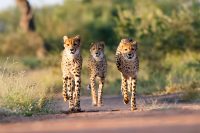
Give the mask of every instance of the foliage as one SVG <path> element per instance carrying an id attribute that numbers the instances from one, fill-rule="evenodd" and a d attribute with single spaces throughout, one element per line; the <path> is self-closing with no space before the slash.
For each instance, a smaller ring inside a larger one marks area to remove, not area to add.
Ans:
<path id="1" fill-rule="evenodd" d="M 0 41 L 1 45 L 0 54 L 4 56 L 14 55 L 19 56 L 26 56 L 24 55 L 34 56 L 38 53 L 35 52 L 43 46 L 43 41 L 41 37 L 36 33 L 25 34 L 20 32 L 18 33 L 11 33 L 4 35 L 5 34 L 1 35 L 0 33 Z"/>
<path id="2" fill-rule="evenodd" d="M 106 54 L 108 61 L 108 73 L 105 88 L 105 94 L 120 94 L 120 75 L 116 68 L 114 56 L 116 48 L 121 38 L 126 37 L 134 37 L 139 43 L 139 48 L 140 68 L 138 84 L 138 93 L 147 94 L 152 94 L 156 92 L 164 92 L 169 93 L 180 92 L 185 92 L 192 91 L 191 95 L 195 94 L 199 87 L 200 75 L 199 71 L 200 65 L 200 58 L 198 54 L 200 51 L 200 2 L 197 0 L 164 0 L 107 0 L 105 1 L 87 0 L 76 1 L 72 0 L 65 0 L 64 4 L 34 9 L 37 33 L 36 35 L 24 35 L 18 28 L 19 14 L 17 9 L 6 11 L 0 13 L 0 27 L 3 23 L 4 28 L 0 32 L 0 54 L 3 56 L 19 56 L 24 66 L 32 74 L 37 73 L 38 80 L 45 80 L 43 88 L 57 88 L 55 89 L 49 89 L 49 92 L 55 92 L 60 91 L 62 86 L 60 68 L 60 53 L 63 48 L 63 35 L 70 35 L 80 34 L 82 38 L 82 52 L 84 59 L 82 77 L 83 77 L 82 94 L 89 94 L 85 89 L 88 83 L 87 58 L 89 55 L 89 47 L 91 42 L 101 40 L 106 41 Z M 36 59 L 34 51 L 44 43 L 48 52 L 48 56 L 42 60 Z M 49 79 L 43 76 L 38 76 L 40 72 L 44 75 L 49 75 Z"/>

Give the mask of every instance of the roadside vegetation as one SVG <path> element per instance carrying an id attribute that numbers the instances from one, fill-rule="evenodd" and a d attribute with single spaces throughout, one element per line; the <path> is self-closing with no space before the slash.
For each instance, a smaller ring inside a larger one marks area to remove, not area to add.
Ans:
<path id="1" fill-rule="evenodd" d="M 137 93 L 142 94 L 155 95 L 159 94 L 184 93 L 182 98 L 186 101 L 199 101 L 200 97 L 200 16 L 200 2 L 197 0 L 147 0 L 107 0 L 105 1 L 87 0 L 76 1 L 72 0 L 65 0 L 64 4 L 34 9 L 35 22 L 37 27 L 36 30 L 38 34 L 25 34 L 21 32 L 18 25 L 19 21 L 19 11 L 15 8 L 0 12 L 0 53 L 1 57 L 0 70 L 1 81 L 0 92 L 0 109 L 4 109 L 11 112 L 29 115 L 40 112 L 46 112 L 50 111 L 46 107 L 55 94 L 61 94 L 62 88 L 62 81 L 60 67 L 60 58 L 63 47 L 62 36 L 80 34 L 82 39 L 82 53 L 84 58 L 82 76 L 82 95 L 90 95 L 86 87 L 89 82 L 87 68 L 87 58 L 89 55 L 89 47 L 91 42 L 101 40 L 106 41 L 106 54 L 108 62 L 108 72 L 105 87 L 105 95 L 116 95 L 120 94 L 120 75 L 116 68 L 114 54 L 120 39 L 124 37 L 132 37 L 139 42 L 139 48 L 140 68 Z M 44 43 L 47 51 L 46 57 L 42 59 L 38 59 L 33 51 Z"/>

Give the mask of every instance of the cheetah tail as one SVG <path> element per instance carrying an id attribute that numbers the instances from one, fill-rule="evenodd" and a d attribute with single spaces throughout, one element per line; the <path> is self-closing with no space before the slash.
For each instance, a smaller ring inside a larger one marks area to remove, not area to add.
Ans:
<path id="1" fill-rule="evenodd" d="M 88 91 L 92 90 L 91 89 L 91 85 L 89 83 L 86 88 L 87 88 Z"/>

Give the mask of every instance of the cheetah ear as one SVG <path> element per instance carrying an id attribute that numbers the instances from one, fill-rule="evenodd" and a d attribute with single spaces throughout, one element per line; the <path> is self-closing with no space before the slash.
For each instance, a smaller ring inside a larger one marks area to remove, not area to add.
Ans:
<path id="1" fill-rule="evenodd" d="M 105 46 L 105 42 L 103 41 L 101 41 L 100 44 L 103 48 L 103 50 Z"/>
<path id="2" fill-rule="evenodd" d="M 64 42 L 69 38 L 67 36 L 63 36 L 63 40 Z"/>
<path id="3" fill-rule="evenodd" d="M 133 45 L 137 46 L 136 47 L 137 50 L 139 44 L 138 43 L 137 41 L 133 41 Z"/>
<path id="4" fill-rule="evenodd" d="M 133 44 L 136 45 L 138 44 L 137 41 L 133 41 Z"/>
<path id="5" fill-rule="evenodd" d="M 126 39 L 121 39 L 120 43 L 125 43 L 126 41 Z"/>
<path id="6" fill-rule="evenodd" d="M 134 39 L 133 44 L 136 48 L 137 49 L 138 49 L 138 45 L 137 40 L 136 42 Z"/>
<path id="7" fill-rule="evenodd" d="M 90 45 L 90 48 L 96 43 L 92 42 Z"/>
<path id="8" fill-rule="evenodd" d="M 93 41 L 90 45 L 90 52 L 92 52 L 92 48 L 95 43 Z"/>
<path id="9" fill-rule="evenodd" d="M 76 35 L 74 38 L 80 43 L 81 37 L 80 39 L 80 35 Z"/>
<path id="10" fill-rule="evenodd" d="M 122 47 L 125 42 L 126 44 L 126 39 L 121 39 L 120 44 L 119 42 L 119 47 Z"/>

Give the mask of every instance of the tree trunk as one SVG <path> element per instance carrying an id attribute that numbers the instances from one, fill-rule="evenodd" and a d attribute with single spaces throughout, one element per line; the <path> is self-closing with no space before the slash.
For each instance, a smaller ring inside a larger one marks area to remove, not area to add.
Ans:
<path id="1" fill-rule="evenodd" d="M 31 7 L 31 6 L 28 0 L 16 0 L 16 2 L 18 6 L 21 13 L 20 26 L 23 31 L 28 34 L 30 40 L 33 40 L 34 38 L 38 40 L 41 40 L 42 43 L 36 44 L 38 43 L 32 43 L 35 45 L 32 47 L 36 47 L 36 52 L 35 50 L 37 57 L 42 58 L 44 58 L 46 54 L 47 51 L 46 50 L 44 46 L 44 42 L 42 38 L 34 31 L 36 31 L 36 27 L 34 21 L 33 13 Z"/>
<path id="2" fill-rule="evenodd" d="M 28 0 L 16 0 L 16 2 L 19 8 L 21 13 L 20 26 L 21 27 L 23 31 L 28 32 L 35 31 L 36 29 L 34 21 L 34 19 L 30 3 L 29 4 Z"/>

